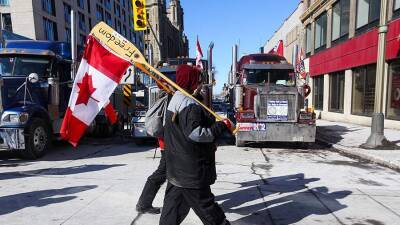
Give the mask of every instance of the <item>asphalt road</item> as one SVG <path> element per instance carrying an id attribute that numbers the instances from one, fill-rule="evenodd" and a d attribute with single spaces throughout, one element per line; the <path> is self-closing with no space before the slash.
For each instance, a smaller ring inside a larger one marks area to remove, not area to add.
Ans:
<path id="1" fill-rule="evenodd" d="M 234 224 L 303 224 L 396 225 L 400 225 L 400 173 L 383 167 L 343 156 L 330 149 L 315 145 L 310 149 L 305 150 L 282 144 L 266 144 L 242 148 L 230 146 L 220 146 L 217 152 L 217 162 L 218 180 L 212 189 L 228 218 Z M 0 224 L 9 225 L 33 225 L 54 224 L 77 225 L 121 225 L 125 224 L 158 225 L 159 215 L 137 215 L 134 208 L 146 179 L 157 166 L 160 153 L 153 160 L 154 148 L 150 145 L 140 147 L 128 140 L 86 140 L 76 150 L 67 145 L 56 145 L 48 155 L 37 161 L 26 161 L 14 158 L 13 154 L 0 152 Z M 183 223 L 187 225 L 202 224 L 192 211 Z M 162 206 L 164 186 L 154 202 L 155 206 Z"/>

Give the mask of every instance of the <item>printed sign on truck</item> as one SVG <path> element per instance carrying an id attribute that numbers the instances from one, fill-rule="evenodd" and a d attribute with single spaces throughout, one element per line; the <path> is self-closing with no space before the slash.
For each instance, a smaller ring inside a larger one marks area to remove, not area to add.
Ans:
<path id="1" fill-rule="evenodd" d="M 279 121 L 287 121 L 288 119 L 288 101 L 286 100 L 269 100 L 267 104 L 267 118 L 268 120 Z"/>

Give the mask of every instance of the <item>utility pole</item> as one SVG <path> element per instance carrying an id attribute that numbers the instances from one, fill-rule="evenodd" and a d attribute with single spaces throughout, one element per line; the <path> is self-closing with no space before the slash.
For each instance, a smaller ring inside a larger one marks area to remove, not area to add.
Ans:
<path id="1" fill-rule="evenodd" d="M 70 17 L 71 17 L 70 25 L 71 29 L 71 50 L 72 54 L 71 56 L 72 60 L 71 71 L 71 79 L 73 80 L 75 79 L 76 65 L 77 55 L 76 42 L 76 38 L 75 19 L 75 15 L 74 10 L 71 10 L 70 13 L 71 13 Z"/>
<path id="2" fill-rule="evenodd" d="M 4 47 L 4 43 L 3 28 L 3 17 L 1 11 L 0 14 L 0 48 Z"/>
<path id="3" fill-rule="evenodd" d="M 390 144 L 387 140 L 384 135 L 384 125 L 383 102 L 383 86 L 385 74 L 386 52 L 386 37 L 388 29 L 387 22 L 388 0 L 381 0 L 381 4 L 380 21 L 378 31 L 378 48 L 377 59 L 376 82 L 375 92 L 374 113 L 372 117 L 371 133 L 366 143 L 362 145 L 362 147 L 369 148 L 376 148 L 389 145 Z"/>

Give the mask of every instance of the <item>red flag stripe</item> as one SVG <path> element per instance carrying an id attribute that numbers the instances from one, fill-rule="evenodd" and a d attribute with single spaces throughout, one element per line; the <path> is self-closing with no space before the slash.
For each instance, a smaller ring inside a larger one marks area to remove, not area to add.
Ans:
<path id="1" fill-rule="evenodd" d="M 85 48 L 84 57 L 90 65 L 117 83 L 119 83 L 124 73 L 131 63 L 130 62 L 119 57 L 114 54 L 105 48 L 93 37 L 89 35 L 88 42 L 93 42 Z M 120 66 L 114 66 L 118 64 Z"/>
<path id="2" fill-rule="evenodd" d="M 109 103 L 104 107 L 104 111 L 106 116 L 111 124 L 115 124 L 117 122 L 118 118 L 117 119 L 117 114 L 111 103 Z"/>
<path id="3" fill-rule="evenodd" d="M 75 147 L 76 147 L 80 138 L 82 137 L 86 130 L 88 126 L 80 120 L 73 115 L 72 112 L 69 107 L 68 107 L 61 126 L 60 132 L 61 138 L 68 141 Z"/>

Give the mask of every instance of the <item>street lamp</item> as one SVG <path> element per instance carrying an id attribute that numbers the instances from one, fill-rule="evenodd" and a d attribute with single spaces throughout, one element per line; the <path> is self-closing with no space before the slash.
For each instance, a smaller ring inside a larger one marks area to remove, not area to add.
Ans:
<path id="1" fill-rule="evenodd" d="M 384 134 L 384 125 L 383 102 L 383 88 L 385 71 L 386 41 L 386 35 L 388 30 L 387 21 L 388 4 L 388 0 L 382 0 L 381 3 L 380 21 L 378 31 L 378 46 L 377 61 L 376 80 L 374 109 L 374 113 L 372 117 L 371 133 L 366 143 L 361 146 L 367 148 L 375 148 L 392 145 L 385 137 Z"/>

